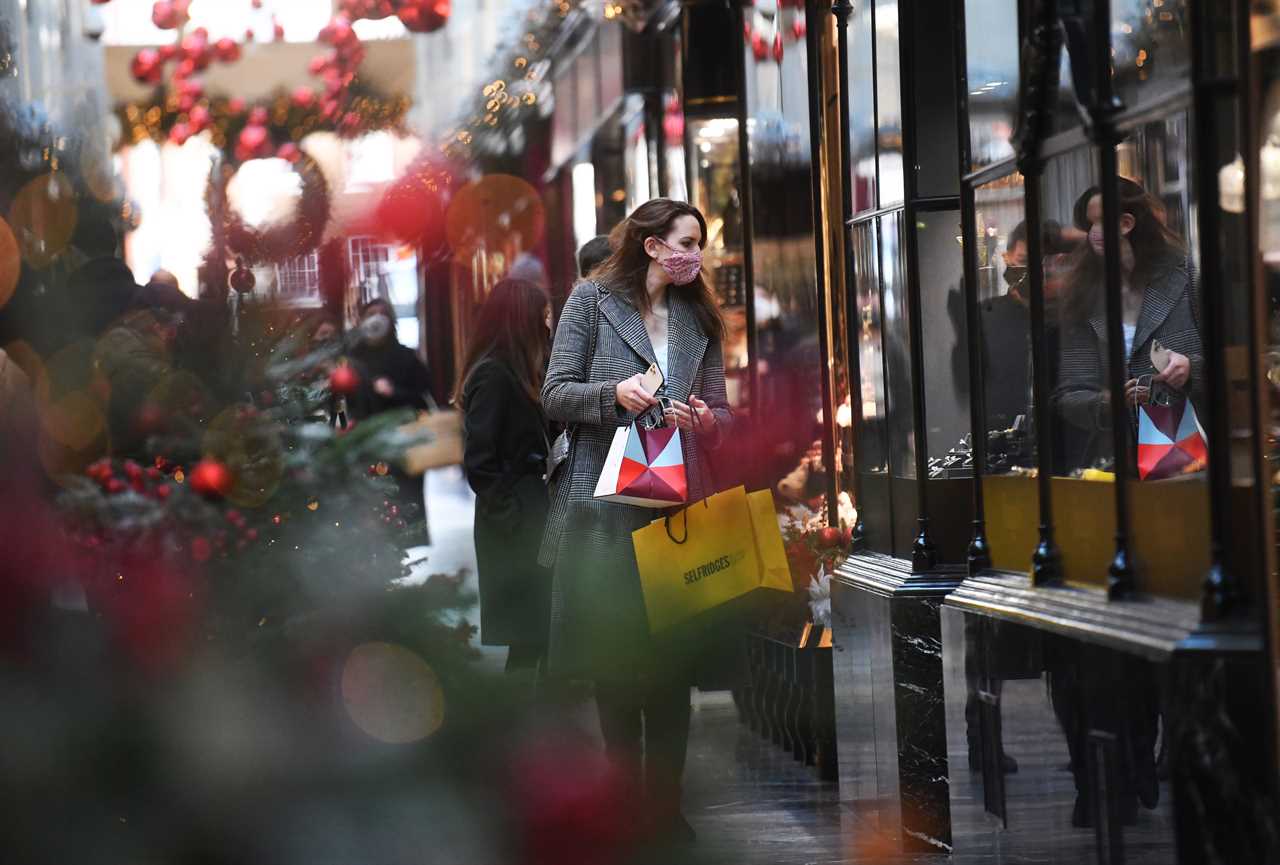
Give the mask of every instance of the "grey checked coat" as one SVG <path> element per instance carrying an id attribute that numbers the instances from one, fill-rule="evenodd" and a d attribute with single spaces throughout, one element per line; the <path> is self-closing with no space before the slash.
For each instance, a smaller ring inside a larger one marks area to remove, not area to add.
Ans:
<path id="1" fill-rule="evenodd" d="M 1194 272 L 1184 260 L 1169 258 L 1153 268 L 1148 279 L 1128 361 L 1128 377 L 1133 378 L 1156 372 L 1150 360 L 1152 341 L 1157 338 L 1165 347 L 1187 356 L 1191 366 L 1190 378 L 1184 388 L 1184 397 L 1189 398 L 1200 414 L 1203 410 L 1204 380 L 1204 353 L 1198 322 L 1199 295 Z M 1109 413 L 1102 398 L 1108 382 L 1105 368 L 1106 323 L 1105 310 L 1099 309 L 1085 322 L 1063 325 L 1059 375 L 1053 398 L 1059 416 L 1068 423 L 1093 436 L 1083 458 L 1086 465 L 1111 452 Z M 1136 424 L 1133 442 L 1136 447 Z"/>
<path id="2" fill-rule="evenodd" d="M 640 312 L 621 295 L 589 281 L 575 286 L 561 314 L 541 398 L 547 417 L 571 427 L 571 452 L 553 480 L 551 510 L 539 557 L 541 564 L 554 567 L 550 638 L 550 672 L 598 678 L 651 672 L 654 662 L 632 542 L 632 532 L 659 517 L 662 511 L 594 500 L 593 492 L 617 428 L 636 419 L 616 405 L 616 388 L 619 382 L 645 370 L 656 360 Z M 687 402 L 691 393 L 706 401 L 717 417 L 717 428 L 706 434 L 681 433 L 691 502 L 712 494 L 704 448 L 718 447 L 734 421 L 726 395 L 721 345 L 702 331 L 693 306 L 674 286 L 669 292 L 668 378 L 659 394 Z M 590 355 L 593 327 L 596 333 L 594 355 Z"/>

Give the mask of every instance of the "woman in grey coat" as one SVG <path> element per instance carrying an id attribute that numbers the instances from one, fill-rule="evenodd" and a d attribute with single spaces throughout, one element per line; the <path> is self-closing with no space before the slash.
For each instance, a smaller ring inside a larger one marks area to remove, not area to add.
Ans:
<path id="1" fill-rule="evenodd" d="M 1194 407 L 1203 396 L 1203 349 L 1198 324 L 1198 294 L 1182 240 L 1167 225 L 1163 205 L 1136 182 L 1120 178 L 1120 245 L 1127 377 L 1124 397 L 1129 405 L 1147 403 L 1158 390 L 1174 400 L 1190 400 Z M 1053 401 L 1061 418 L 1088 439 L 1077 467 L 1083 468 L 1110 454 L 1110 395 L 1107 385 L 1106 335 L 1101 194 L 1094 187 L 1082 194 L 1075 207 L 1076 226 L 1089 232 L 1088 242 L 1076 251 L 1062 306 L 1061 364 Z M 1167 350 L 1164 369 L 1158 371 L 1152 361 L 1152 348 L 1157 343 Z M 1136 413 L 1132 443 L 1136 448 Z"/>
<path id="2" fill-rule="evenodd" d="M 657 408 L 659 395 L 671 400 L 664 420 L 680 429 L 691 502 L 712 494 L 707 453 L 722 443 L 733 421 L 725 390 L 719 308 L 701 273 L 701 249 L 706 241 L 706 223 L 698 209 L 681 202 L 658 198 L 642 205 L 612 231 L 612 256 L 572 292 L 560 317 L 541 400 L 548 418 L 569 425 L 570 453 L 553 478 L 551 513 L 539 560 L 554 568 L 549 672 L 595 679 L 597 705 L 608 756 L 638 784 L 643 781 L 656 831 L 691 840 L 692 831 L 678 809 L 690 714 L 690 687 L 704 657 L 694 643 L 650 639 L 631 533 L 662 515 L 658 510 L 593 500 L 593 492 L 616 429 Z M 655 395 L 644 390 L 641 375 L 656 362 L 665 382 Z"/>

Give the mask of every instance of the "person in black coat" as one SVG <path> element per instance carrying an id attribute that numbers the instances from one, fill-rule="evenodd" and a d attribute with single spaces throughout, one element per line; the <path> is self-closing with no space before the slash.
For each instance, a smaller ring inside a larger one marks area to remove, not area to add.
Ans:
<path id="1" fill-rule="evenodd" d="M 396 317 L 392 305 L 385 299 L 377 298 L 365 303 L 359 310 L 359 340 L 349 354 L 360 375 L 360 386 L 349 402 L 354 418 L 361 419 L 397 408 L 429 409 L 427 397 L 430 386 L 430 377 L 426 366 L 415 351 L 401 344 L 396 335 Z"/>
<path id="2" fill-rule="evenodd" d="M 400 409 L 429 410 L 430 377 L 427 367 L 415 351 L 400 343 L 396 335 L 396 319 L 394 309 L 386 299 L 374 298 L 360 307 L 357 340 L 348 355 L 359 376 L 359 386 L 347 399 L 347 408 L 351 418 L 358 421 L 388 411 Z M 425 544 L 431 545 L 430 529 L 425 510 L 425 481 L 406 475 L 392 464 L 390 473 L 397 483 L 397 498 L 402 515 L 412 523 L 421 513 Z"/>
<path id="3" fill-rule="evenodd" d="M 509 646 L 507 669 L 536 668 L 546 651 L 550 615 L 551 571 L 536 562 L 550 504 L 544 480 L 550 436 L 539 398 L 549 351 L 550 305 L 546 291 L 531 282 L 509 279 L 497 282 L 483 306 L 467 352 L 457 392 L 464 419 L 464 471 L 477 498 L 474 530 L 479 578 L 482 644 Z"/>

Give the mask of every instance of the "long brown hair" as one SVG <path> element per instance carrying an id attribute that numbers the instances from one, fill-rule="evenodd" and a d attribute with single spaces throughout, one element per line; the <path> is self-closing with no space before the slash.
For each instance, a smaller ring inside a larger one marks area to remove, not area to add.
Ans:
<path id="1" fill-rule="evenodd" d="M 610 289 L 618 291 L 634 306 L 643 312 L 648 310 L 649 302 L 645 279 L 651 259 L 644 247 L 645 240 L 651 236 L 664 240 L 678 218 L 687 215 L 696 218 L 701 230 L 699 246 L 704 248 L 707 241 L 707 227 L 705 219 L 699 210 L 688 203 L 664 198 L 655 198 L 641 205 L 614 228 L 609 237 L 612 254 L 592 272 L 591 277 Z M 679 292 L 691 302 L 700 326 L 710 339 L 722 339 L 724 327 L 717 302 L 701 271 L 692 282 L 683 286 L 672 286 L 671 290 Z"/>
<path id="2" fill-rule="evenodd" d="M 496 283 L 481 308 L 466 350 L 465 359 L 455 388 L 454 401 L 460 407 L 465 407 L 464 389 L 468 378 L 484 360 L 494 359 L 504 363 L 515 377 L 522 391 L 536 404 L 540 404 L 540 394 L 550 347 L 549 333 L 546 326 L 546 315 L 549 308 L 549 298 L 546 290 L 531 282 L 515 279 L 505 279 Z"/>
<path id="3" fill-rule="evenodd" d="M 1140 286 L 1162 265 L 1186 260 L 1186 247 L 1182 240 L 1166 223 L 1167 213 L 1163 203 L 1135 181 L 1120 176 L 1119 185 L 1121 213 L 1130 215 L 1135 223 L 1127 237 L 1134 255 L 1133 283 Z M 1086 321 L 1097 312 L 1105 281 L 1103 260 L 1086 240 L 1072 253 L 1069 261 L 1062 315 L 1068 322 L 1077 323 Z M 1073 220 L 1077 228 L 1086 232 L 1091 228 L 1087 215 L 1089 201 L 1102 190 L 1095 185 L 1086 190 L 1077 200 L 1073 209 Z"/>

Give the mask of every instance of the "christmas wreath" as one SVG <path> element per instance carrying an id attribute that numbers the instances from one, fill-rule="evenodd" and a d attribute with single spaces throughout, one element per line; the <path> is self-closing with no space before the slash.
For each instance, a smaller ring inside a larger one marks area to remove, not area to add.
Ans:
<path id="1" fill-rule="evenodd" d="M 213 172 L 206 190 L 206 207 L 214 222 L 214 232 L 222 234 L 226 249 L 249 264 L 281 263 L 313 251 L 320 243 L 331 214 L 330 190 L 320 167 L 310 156 L 300 152 L 292 164 L 301 181 L 301 193 L 294 218 L 260 230 L 249 227 L 239 214 L 227 205 L 227 186 L 235 170 L 229 165 Z M 220 210 L 222 215 L 220 221 L 217 216 Z M 222 202 L 221 206 L 215 206 L 215 202 Z"/>

